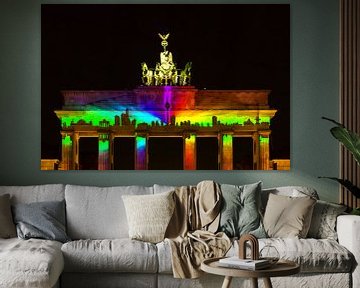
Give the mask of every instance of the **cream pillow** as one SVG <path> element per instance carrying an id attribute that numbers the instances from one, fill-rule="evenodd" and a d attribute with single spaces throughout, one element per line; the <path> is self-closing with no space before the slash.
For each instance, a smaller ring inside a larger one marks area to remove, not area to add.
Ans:
<path id="1" fill-rule="evenodd" d="M 264 216 L 263 222 L 265 230 L 269 237 L 288 238 L 292 238 L 297 237 L 302 238 L 306 238 L 309 228 L 314 207 L 316 200 L 308 196 L 304 197 L 293 197 L 270 194 L 269 197 Z"/>
<path id="2" fill-rule="evenodd" d="M 129 229 L 129 238 L 154 243 L 161 242 L 164 238 L 165 233 L 173 213 L 175 205 L 175 202 L 173 196 L 174 191 L 152 195 L 126 195 L 122 196 L 126 212 Z"/>

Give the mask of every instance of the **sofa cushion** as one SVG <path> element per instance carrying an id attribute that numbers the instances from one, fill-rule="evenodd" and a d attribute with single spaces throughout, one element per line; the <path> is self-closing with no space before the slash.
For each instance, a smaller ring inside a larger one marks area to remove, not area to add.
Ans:
<path id="1" fill-rule="evenodd" d="M 61 242 L 69 241 L 71 239 L 66 235 L 65 220 L 65 200 L 61 201 L 54 201 L 36 202 L 27 204 L 19 203 L 14 205 L 13 208 L 14 220 L 16 224 L 17 232 L 19 238 L 26 239 L 35 238 L 51 240 L 55 240 Z"/>
<path id="2" fill-rule="evenodd" d="M 153 187 L 131 186 L 105 187 L 104 188 L 89 186 L 67 185 L 65 189 L 67 224 L 67 233 L 71 239 L 105 239 L 128 238 L 128 227 L 125 209 L 122 199 L 122 195 L 140 195 L 153 193 Z"/>
<path id="3" fill-rule="evenodd" d="M 64 265 L 63 256 L 61 252 L 61 243 L 54 241 L 36 239 L 24 240 L 16 238 L 10 239 L 0 239 L 0 287 L 38 287 L 53 287 L 57 281 L 63 269 Z"/>
<path id="4" fill-rule="evenodd" d="M 65 272 L 120 272 L 143 273 L 156 273 L 158 267 L 156 246 L 150 243 L 128 239 L 106 239 L 102 240 L 81 240 L 68 242 L 63 245 L 61 249 L 63 253 L 65 261 Z"/>
<path id="5" fill-rule="evenodd" d="M 336 223 L 337 217 L 345 212 L 347 208 L 345 205 L 341 205 L 318 200 L 315 204 L 310 227 L 307 237 L 312 238 L 320 239 L 324 239 L 329 238 L 327 239 L 337 240 Z"/>
<path id="6" fill-rule="evenodd" d="M 10 197 L 9 194 L 5 194 L 0 196 L 0 238 L 9 238 L 16 237 L 16 231 L 11 211 Z"/>
<path id="7" fill-rule="evenodd" d="M 310 239 L 288 238 L 266 238 L 262 239 L 259 239 L 259 249 L 261 250 L 265 245 L 274 246 L 279 253 L 281 259 L 285 259 L 294 261 L 300 265 L 302 273 L 340 273 L 342 272 L 347 273 L 351 271 L 354 264 L 354 259 L 352 254 L 344 247 L 334 240 L 324 239 Z M 164 241 L 157 244 L 159 267 L 159 273 L 164 274 L 172 274 L 171 256 L 171 249 L 168 241 Z M 233 256 L 238 255 L 239 248 L 238 241 L 234 241 L 226 256 Z M 250 249 L 247 250 L 248 257 L 250 257 Z"/>
<path id="8" fill-rule="evenodd" d="M 313 210 L 316 200 L 308 196 L 306 197 L 292 197 L 270 194 L 269 199 L 267 204 L 263 221 L 266 232 L 269 237 L 281 237 L 285 238 L 292 237 L 298 237 L 305 238 L 309 229 Z"/>
<path id="9" fill-rule="evenodd" d="M 271 246 L 275 247 L 279 254 L 280 258 L 294 261 L 300 265 L 301 269 L 301 273 L 346 273 L 351 271 L 355 263 L 353 255 L 343 246 L 334 240 L 326 239 L 315 239 L 309 238 L 305 239 L 297 238 L 266 238 L 262 239 L 259 239 L 259 251 L 265 246 Z M 236 240 L 226 256 L 235 256 L 238 252 L 238 243 Z M 250 248 L 247 252 L 248 256 L 250 256 Z M 273 257 L 277 255 L 269 255 Z"/>
<path id="10" fill-rule="evenodd" d="M 244 234 L 250 233 L 259 238 L 265 238 L 266 234 L 262 224 L 260 212 L 260 204 L 261 182 L 256 182 L 258 183 L 240 186 L 224 184 L 221 184 L 222 200 L 222 204 L 219 229 L 218 230 L 226 233 L 230 237 L 239 237 Z"/>
<path id="11" fill-rule="evenodd" d="M 127 217 L 129 228 L 129 238 L 154 243 L 163 241 L 166 230 L 174 211 L 175 205 L 175 201 L 173 195 L 174 191 L 173 191 L 152 195 L 123 195 L 123 199 Z"/>
<path id="12" fill-rule="evenodd" d="M 177 188 L 177 186 L 173 186 L 163 185 L 155 184 L 153 185 L 154 193 L 155 194 L 163 193 L 173 191 Z"/>
<path id="13" fill-rule="evenodd" d="M 0 195 L 6 194 L 10 194 L 11 204 L 22 203 L 28 203 L 44 201 L 60 201 L 64 200 L 65 185 L 61 184 L 45 184 L 47 185 L 19 186 L 0 186 Z"/>

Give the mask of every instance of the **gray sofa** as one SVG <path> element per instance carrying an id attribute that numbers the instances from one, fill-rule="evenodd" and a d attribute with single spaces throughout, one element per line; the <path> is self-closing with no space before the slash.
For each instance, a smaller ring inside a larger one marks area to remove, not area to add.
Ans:
<path id="1" fill-rule="evenodd" d="M 153 194 L 170 191 L 173 187 L 155 185 L 151 187 L 134 186 L 98 187 L 52 184 L 33 186 L 0 186 L 0 195 L 10 194 L 12 204 L 46 201 L 59 201 L 65 199 L 66 207 L 67 234 L 73 240 L 63 244 L 55 241 L 35 239 L 23 240 L 17 238 L 0 239 L 0 288 L 21 287 L 87 287 L 127 287 L 167 287 L 221 287 L 223 277 L 207 274 L 197 279 L 174 279 L 172 275 L 171 252 L 169 245 L 165 241 L 155 244 L 128 239 L 128 225 L 122 195 L 134 195 Z M 312 239 L 272 238 L 260 239 L 260 247 L 270 244 L 276 247 L 281 257 L 297 261 L 301 266 L 301 273 L 290 277 L 272 278 L 273 287 L 360 287 L 360 271 L 356 263 L 360 260 L 360 216 L 342 215 L 337 217 L 337 225 L 338 241 L 327 239 Z M 291 196 L 293 192 L 292 186 L 263 190 L 263 201 L 265 206 L 268 192 Z M 232 288 L 241 284 L 247 287 L 251 283 L 245 279 L 234 279 Z M 238 250 L 236 240 L 227 255 L 236 255 Z M 296 187 L 300 189 L 310 190 L 303 187 Z M 316 191 L 309 191 L 316 196 Z M 261 288 L 263 281 L 259 281 Z"/>

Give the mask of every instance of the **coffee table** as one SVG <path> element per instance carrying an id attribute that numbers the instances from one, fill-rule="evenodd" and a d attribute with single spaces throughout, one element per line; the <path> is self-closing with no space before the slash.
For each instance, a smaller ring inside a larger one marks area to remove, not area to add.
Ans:
<path id="1" fill-rule="evenodd" d="M 294 262 L 286 260 L 280 260 L 275 264 L 268 268 L 259 270 L 249 270 L 233 268 L 224 267 L 220 266 L 218 260 L 222 258 L 211 258 L 203 261 L 201 265 L 201 270 L 211 274 L 221 275 L 226 277 L 225 278 L 221 288 L 229 288 L 233 277 L 252 278 L 253 288 L 258 288 L 258 278 L 263 278 L 264 282 L 266 288 L 272 288 L 270 277 L 289 276 L 300 272 L 300 266 Z"/>

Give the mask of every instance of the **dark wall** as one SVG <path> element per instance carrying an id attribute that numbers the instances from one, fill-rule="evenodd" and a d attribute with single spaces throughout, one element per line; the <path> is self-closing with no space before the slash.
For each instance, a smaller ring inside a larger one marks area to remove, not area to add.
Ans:
<path id="1" fill-rule="evenodd" d="M 41 91 L 40 87 L 41 63 L 40 39 L 41 21 L 40 13 L 41 3 L 113 3 L 121 3 L 121 1 L 83 1 L 79 0 L 65 1 L 15 0 L 3 0 L 0 4 L 0 125 L 1 132 L 0 149 L 1 156 L 0 185 L 22 185 L 46 183 L 67 183 L 89 185 L 151 185 L 155 183 L 171 185 L 193 184 L 204 179 L 213 179 L 221 183 L 244 184 L 262 179 L 265 187 L 284 185 L 305 185 L 315 187 L 323 200 L 338 201 L 338 186 L 334 183 L 316 177 L 320 175 L 337 176 L 339 167 L 337 142 L 331 138 L 329 131 L 330 125 L 321 119 L 321 115 L 337 119 L 338 113 L 339 67 L 338 0 L 310 0 L 276 1 L 278 3 L 291 3 L 291 133 L 291 155 L 292 167 L 290 172 L 226 171 L 148 171 L 140 172 L 108 171 L 104 172 L 92 171 L 40 171 L 41 115 Z M 252 3 L 252 1 L 237 0 L 228 3 Z M 261 0 L 253 3 L 273 3 L 273 1 Z M 178 3 L 195 3 L 183 1 Z"/>

